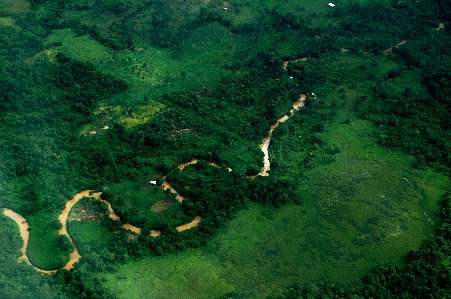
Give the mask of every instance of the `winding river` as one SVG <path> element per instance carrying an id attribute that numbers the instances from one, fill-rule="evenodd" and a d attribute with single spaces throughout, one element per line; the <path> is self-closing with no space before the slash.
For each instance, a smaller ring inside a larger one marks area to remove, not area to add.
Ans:
<path id="1" fill-rule="evenodd" d="M 62 268 L 68 270 L 73 268 L 75 263 L 79 262 L 81 257 L 76 246 L 67 230 L 67 221 L 70 211 L 77 202 L 84 197 L 92 197 L 98 200 L 105 202 L 108 207 L 109 213 L 111 219 L 120 221 L 120 217 L 115 213 L 110 203 L 100 198 L 101 192 L 94 193 L 90 190 L 85 190 L 75 195 L 71 200 L 66 202 L 65 208 L 58 217 L 63 227 L 57 232 L 61 235 L 66 235 L 69 239 L 74 248 L 69 260 Z M 302 94 L 299 99 L 293 105 L 289 115 L 284 116 L 271 126 L 267 136 L 263 138 L 260 147 L 264 154 L 264 165 L 259 173 L 253 176 L 247 177 L 253 179 L 259 176 L 269 176 L 270 164 L 268 149 L 272 133 L 279 125 L 287 120 L 299 109 L 304 106 L 306 95 Z M 18 262 L 24 261 L 31 265 L 27 255 L 27 247 L 29 239 L 29 225 L 25 218 L 10 209 L 5 208 L 3 213 L 17 223 L 20 229 L 20 234 L 24 242 L 21 248 L 22 256 L 18 258 Z M 179 232 L 190 229 L 197 226 L 201 220 L 201 216 L 198 215 L 190 222 L 175 228 Z M 181 203 L 185 198 L 176 192 L 166 180 L 166 176 L 163 177 L 164 182 L 161 187 L 165 190 L 168 190 L 176 195 L 176 199 Z M 141 234 L 141 228 L 135 226 L 129 223 L 124 223 L 122 227 L 137 234 Z M 193 159 L 192 161 L 178 165 L 178 169 L 183 170 L 186 166 L 197 163 L 198 159 Z M 48 274 L 56 272 L 58 270 L 45 270 L 34 267 L 37 271 Z M 157 237 L 161 235 L 161 231 L 151 230 L 150 236 Z M 306 58 L 301 58 L 293 61 L 306 60 Z M 284 61 L 284 70 L 288 63 Z M 209 164 L 217 167 L 218 165 L 214 163 Z"/>
<path id="2" fill-rule="evenodd" d="M 276 123 L 272 125 L 266 137 L 262 139 L 262 143 L 260 145 L 261 150 L 264 154 L 264 165 L 259 173 L 255 175 L 248 177 L 253 179 L 259 176 L 269 176 L 270 164 L 268 149 L 269 147 L 271 137 L 273 132 L 279 125 L 287 120 L 299 109 L 304 106 L 305 100 L 307 96 L 306 94 L 301 94 L 299 100 L 294 103 L 290 111 L 290 115 L 286 115 L 279 119 Z"/>

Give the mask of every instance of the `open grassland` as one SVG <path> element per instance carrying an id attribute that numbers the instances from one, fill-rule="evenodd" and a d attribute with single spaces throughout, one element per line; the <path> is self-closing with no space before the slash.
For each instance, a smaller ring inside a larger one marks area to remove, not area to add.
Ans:
<path id="1" fill-rule="evenodd" d="M 106 280 L 105 285 L 121 298 L 177 298 L 213 298 L 227 292 L 234 290 L 234 286 L 226 281 L 225 277 L 221 277 L 222 268 L 220 262 L 211 254 L 203 252 L 197 249 L 190 249 L 185 252 L 168 257 L 151 257 L 135 262 L 131 262 L 126 265 L 122 266 L 118 272 L 110 274 L 103 274 L 100 276 Z"/>
<path id="2" fill-rule="evenodd" d="M 319 97 L 311 103 L 323 114 L 334 113 L 334 119 L 324 119 L 324 131 L 315 137 L 338 150 L 326 164 L 322 159 L 320 150 L 305 151 L 300 136 L 308 133 L 299 121 L 301 114 L 296 115 L 275 130 L 285 130 L 270 146 L 270 154 L 280 165 L 269 174 L 296 180 L 299 186 L 296 192 L 301 205 L 288 205 L 278 209 L 252 204 L 228 224 L 226 228 L 205 247 L 165 257 L 151 257 L 122 266 L 116 273 L 100 275 L 105 281 L 104 285 L 121 298 L 138 298 L 144 294 L 153 298 L 212 298 L 223 293 L 233 291 L 253 293 L 259 298 L 277 294 L 297 280 L 307 283 L 334 281 L 349 283 L 367 273 L 375 266 L 382 263 L 401 263 L 410 250 L 417 249 L 422 242 L 431 236 L 437 219 L 437 203 L 449 184 L 447 177 L 430 169 L 419 170 L 412 167 L 413 157 L 380 146 L 377 141 L 379 130 L 371 123 L 356 116 L 360 98 L 371 96 L 368 89 L 398 65 L 387 57 L 357 56 L 345 53 L 316 61 L 318 69 L 323 68 L 328 76 L 324 79 L 327 84 L 318 85 Z M 407 72 L 395 80 L 401 80 L 406 83 L 417 80 L 415 72 Z M 314 66 L 315 60 L 305 62 L 304 70 Z M 366 101 L 363 105 L 378 105 L 372 101 Z M 306 156 L 312 161 L 306 168 Z M 396 86 L 389 79 L 386 84 Z"/>
<path id="3" fill-rule="evenodd" d="M 95 64 L 99 69 L 127 82 L 131 86 L 124 97 L 123 93 L 117 98 L 125 98 L 127 105 L 143 104 L 150 99 L 154 99 L 164 93 L 185 90 L 197 90 L 205 86 L 212 86 L 230 72 L 223 68 L 229 64 L 234 55 L 236 44 L 235 38 L 218 23 L 197 27 L 177 49 L 164 49 L 148 45 L 137 44 L 136 48 L 127 50 L 112 50 L 87 35 L 78 36 L 68 28 L 56 30 L 47 38 L 47 45 L 59 45 L 54 48 L 70 57 Z"/>
<path id="4" fill-rule="evenodd" d="M 90 221 L 86 221 L 86 219 L 82 219 L 85 221 L 74 219 L 69 222 L 69 227 L 70 233 L 74 241 L 78 246 L 82 247 L 83 244 L 94 242 L 99 244 L 104 245 L 108 244 L 108 236 L 110 235 L 109 231 L 101 226 L 94 220 Z"/>
<path id="5" fill-rule="evenodd" d="M 279 209 L 252 204 L 227 225 L 225 229 L 205 247 L 165 257 L 151 257 L 121 266 L 117 272 L 99 276 L 106 279 L 104 286 L 111 290 L 121 298 L 139 298 L 144 295 L 154 298 L 212 298 L 223 293 L 233 291 L 253 293 L 259 298 L 277 294 L 296 281 L 311 283 L 323 281 L 338 281 L 349 283 L 365 274 L 378 263 L 401 263 L 408 252 L 419 247 L 420 243 L 431 236 L 437 216 L 437 203 L 449 183 L 445 176 L 430 169 L 420 170 L 411 168 L 413 157 L 380 147 L 374 135 L 377 130 L 372 123 L 355 117 L 352 101 L 338 111 L 337 119 L 321 137 L 341 150 L 334 156 L 335 162 L 300 172 L 303 156 L 288 146 L 281 146 L 281 151 L 286 150 L 289 161 L 284 169 L 286 178 L 300 178 L 299 187 L 296 191 L 302 204 L 285 206 Z M 300 133 L 294 130 L 284 136 Z M 277 170 L 277 175 L 285 175 Z M 344 123 L 349 118 L 351 123 Z"/>
<path id="6" fill-rule="evenodd" d="M 212 240 L 206 247 L 164 257 L 151 257 L 121 266 L 117 272 L 100 276 L 106 279 L 105 286 L 122 298 L 139 298 L 144 294 L 152 298 L 211 298 L 230 291 L 254 292 L 259 298 L 278 293 L 295 281 L 314 282 L 332 280 L 348 283 L 366 273 L 375 265 L 385 262 L 399 262 L 408 251 L 417 248 L 422 240 L 428 237 L 431 232 L 432 223 L 427 217 L 434 219 L 435 203 L 444 190 L 445 178 L 441 175 L 428 170 L 414 176 L 404 169 L 403 175 L 407 175 L 411 183 L 419 186 L 414 188 L 398 174 L 401 169 L 392 169 L 391 163 L 384 165 L 379 173 L 371 178 L 365 173 L 366 183 L 358 179 L 362 169 L 353 169 L 351 174 L 339 173 L 331 174 L 329 169 L 323 169 L 311 174 L 299 192 L 305 203 L 299 206 L 290 205 L 277 209 L 253 204 L 231 221 L 220 235 Z M 334 172 L 340 172 L 339 165 L 333 163 Z M 378 180 L 382 177 L 386 179 L 378 185 Z M 347 189 L 357 189 L 349 194 Z M 347 169 L 348 165 L 340 165 Z M 351 180 L 357 178 L 356 183 Z"/>
<path id="7" fill-rule="evenodd" d="M 37 268 L 45 270 L 51 270 L 58 269 L 65 265 L 69 260 L 69 254 L 73 249 L 65 250 L 62 247 L 57 228 L 59 228 L 54 224 L 58 223 L 58 218 L 57 214 L 52 217 L 47 214 L 40 213 L 29 217 L 28 221 L 30 226 L 30 237 L 27 249 L 27 254 L 30 261 Z"/>
<path id="8" fill-rule="evenodd" d="M 109 200 L 121 218 L 124 223 L 128 222 L 139 227 L 148 227 L 152 229 L 156 229 L 164 223 L 170 223 L 170 227 L 174 227 L 189 222 L 193 219 L 185 215 L 176 199 L 171 196 L 167 193 L 163 191 L 162 187 L 153 186 L 148 181 L 157 177 L 162 177 L 155 173 L 135 181 L 124 181 L 115 184 L 111 184 L 107 186 L 109 192 L 115 195 Z"/>
<path id="9" fill-rule="evenodd" d="M 28 1 L 24 0 L 1 0 L 0 3 L 0 7 L 1 9 L 11 13 L 26 13 L 30 12 L 30 4 Z"/>

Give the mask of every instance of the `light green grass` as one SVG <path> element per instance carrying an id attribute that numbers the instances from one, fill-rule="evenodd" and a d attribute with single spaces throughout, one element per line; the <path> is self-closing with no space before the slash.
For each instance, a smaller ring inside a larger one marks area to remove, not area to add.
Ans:
<path id="1" fill-rule="evenodd" d="M 128 50 L 112 51 L 87 35 L 77 37 L 69 28 L 54 30 L 45 43 L 49 45 L 59 42 L 63 44 L 54 48 L 72 58 L 87 62 L 93 63 L 99 70 L 112 75 L 119 79 L 125 80 L 129 85 L 127 92 L 117 95 L 115 103 L 125 101 L 129 105 L 143 104 L 144 99 L 154 99 L 164 93 L 185 90 L 196 90 L 204 86 L 213 86 L 225 75 L 231 73 L 223 68 L 230 63 L 235 51 L 236 42 L 233 36 L 218 23 L 213 23 L 196 28 L 186 40 L 176 49 L 164 49 L 153 47 L 144 41 L 137 41 L 135 49 Z"/>
<path id="2" fill-rule="evenodd" d="M 24 0 L 0 0 L 0 9 L 13 13 L 26 13 L 30 12 L 30 4 L 28 1 Z"/>
<path id="3" fill-rule="evenodd" d="M 185 215 L 176 199 L 171 197 L 160 187 L 156 187 L 149 184 L 149 180 L 154 179 L 160 175 L 154 173 L 144 178 L 140 178 L 135 181 L 129 181 L 125 180 L 119 183 L 113 183 L 106 186 L 114 197 L 110 201 L 115 211 L 127 211 L 129 216 L 125 219 L 121 219 L 124 223 L 128 222 L 139 227 L 148 227 L 152 229 L 156 229 L 164 223 L 168 223 L 171 227 L 181 225 L 190 221 L 192 218 Z M 172 202 L 171 206 L 160 212 L 155 212 L 151 210 L 152 205 L 163 199 Z"/>
<path id="4" fill-rule="evenodd" d="M 9 26 L 15 28 L 17 30 L 21 30 L 22 28 L 16 25 L 14 19 L 10 17 L 0 17 L 0 26 Z"/>
<path id="5" fill-rule="evenodd" d="M 222 294 L 234 290 L 233 286 L 220 276 L 222 271 L 221 264 L 210 254 L 205 254 L 197 249 L 190 249 L 185 252 L 167 257 L 150 257 L 121 266 L 118 272 L 110 274 L 102 274 L 99 276 L 106 278 L 105 286 L 110 290 L 121 298 L 152 298 L 165 299 L 182 298 L 186 299 L 197 298 L 213 298 Z"/>
<path id="6" fill-rule="evenodd" d="M 248 210 L 243 211 L 216 237 L 205 247 L 166 257 L 151 257 L 121 266 L 117 273 L 102 275 L 107 278 L 106 287 L 122 298 L 138 298 L 143 293 L 152 298 L 178 298 L 182 293 L 184 298 L 213 298 L 222 292 L 232 291 L 253 292 L 260 298 L 279 293 L 294 282 L 301 281 L 309 283 L 333 280 L 348 283 L 362 276 L 379 263 L 399 263 L 410 250 L 418 248 L 421 242 L 430 236 L 437 211 L 437 201 L 444 192 L 447 180 L 442 174 L 429 170 L 424 171 L 412 170 L 409 164 L 410 158 L 398 153 L 392 153 L 381 149 L 371 148 L 374 154 L 369 154 L 363 150 L 370 142 L 364 139 L 361 149 L 349 155 L 342 152 L 335 163 L 318 168 L 307 174 L 308 178 L 297 191 L 304 202 L 301 206 L 288 205 L 278 209 L 252 204 Z M 343 134 L 354 134 L 353 130 L 337 130 L 339 140 Z M 359 138 L 349 135 L 345 142 L 358 142 Z M 186 289 L 195 284 L 195 293 Z M 170 277 L 164 280 L 157 275 Z"/>
<path id="7" fill-rule="evenodd" d="M 63 44 L 57 47 L 57 50 L 74 59 L 95 64 L 112 59 L 112 54 L 109 48 L 103 45 L 88 35 L 77 36 L 75 32 L 69 28 L 62 29 L 57 29 L 52 31 L 52 34 L 47 37 L 46 44 L 49 45 L 57 42 Z"/>
<path id="8" fill-rule="evenodd" d="M 78 248 L 81 255 L 83 256 L 86 254 L 91 254 L 92 248 L 101 248 L 106 246 L 111 238 L 111 232 L 106 229 L 99 224 L 95 221 L 68 221 L 68 230 L 74 242 Z"/>
<path id="9" fill-rule="evenodd" d="M 384 85 L 384 88 L 390 96 L 398 97 L 402 95 L 406 88 L 411 89 L 412 95 L 420 97 L 428 93 L 426 86 L 421 83 L 422 76 L 419 70 L 408 71 L 406 70 L 398 77 L 391 79 L 387 80 Z"/>
<path id="10" fill-rule="evenodd" d="M 161 188 L 151 186 L 148 181 L 144 178 L 140 178 L 139 180 L 133 181 L 124 180 L 120 183 L 113 183 L 107 186 L 113 194 L 117 194 L 117 196 L 123 197 L 121 201 L 125 202 L 128 207 L 136 206 L 140 209 L 144 209 L 164 198 L 168 195 L 163 192 Z"/>
<path id="11" fill-rule="evenodd" d="M 69 260 L 69 252 L 62 251 L 58 239 L 58 230 L 51 223 L 57 219 L 57 215 L 52 215 L 42 213 L 38 213 L 31 216 L 27 219 L 30 226 L 30 237 L 27 249 L 27 254 L 30 261 L 35 267 L 45 270 L 52 270 L 62 268 Z"/>
<path id="12" fill-rule="evenodd" d="M 375 266 L 382 263 L 401 263 L 408 252 L 419 247 L 421 242 L 433 235 L 434 224 L 437 220 L 438 202 L 450 182 L 447 177 L 430 169 L 420 170 L 412 168 L 413 157 L 381 147 L 377 142 L 378 130 L 371 122 L 360 119 L 355 115 L 356 100 L 363 95 L 372 96 L 367 90 L 398 64 L 387 57 L 359 56 L 344 53 L 325 58 L 308 61 L 307 66 L 327 74 L 327 84 L 318 86 L 318 100 L 326 112 L 336 111 L 335 121 L 325 121 L 326 130 L 320 137 L 327 143 L 340 149 L 340 153 L 334 155 L 335 162 L 325 165 L 317 165 L 309 171 L 300 167 L 306 153 L 302 149 L 302 144 L 293 145 L 293 139 L 303 133 L 303 127 L 296 125 L 283 136 L 277 145 L 270 145 L 270 153 L 277 154 L 282 166 L 271 175 L 297 180 L 299 184 L 296 193 L 302 203 L 298 206 L 288 205 L 278 209 L 252 204 L 227 225 L 225 229 L 206 246 L 163 258 L 151 257 L 121 266 L 117 273 L 101 275 L 106 278 L 105 286 L 121 298 L 138 298 L 143 294 L 153 298 L 212 298 L 229 291 L 252 292 L 259 298 L 278 294 L 295 282 L 314 283 L 324 281 L 338 281 L 349 283 L 367 273 Z M 159 279 L 153 269 L 168 279 Z M 188 288 L 191 284 L 195 286 L 196 292 L 190 292 Z M 365 71 L 360 65 L 369 66 Z M 294 117 L 285 124 L 292 124 Z M 201 281 L 204 288 L 197 288 Z M 350 124 L 343 124 L 349 118 Z"/>

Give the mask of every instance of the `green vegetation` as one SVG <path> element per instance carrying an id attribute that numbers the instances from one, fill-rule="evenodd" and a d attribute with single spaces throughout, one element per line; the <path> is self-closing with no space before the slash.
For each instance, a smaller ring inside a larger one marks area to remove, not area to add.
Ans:
<path id="1" fill-rule="evenodd" d="M 10 208 L 24 216 L 30 224 L 28 255 L 33 265 L 45 269 L 62 268 L 74 247 L 68 239 L 58 235 L 58 215 L 72 195 L 86 189 L 102 191 L 102 198 L 109 200 L 122 221 L 109 219 L 105 202 L 84 197 L 69 214 L 68 231 L 83 258 L 70 271 L 62 270 L 51 276 L 42 276 L 27 264 L 16 264 L 20 243 L 15 225 L 1 214 L 0 298 L 136 298 L 142 295 L 167 298 L 262 298 L 270 296 L 284 298 L 449 297 L 449 228 L 450 122 L 451 70 L 450 1 L 340 1 L 334 9 L 319 1 L 124 1 L 120 0 L 20 1 L 0 0 L 0 208 Z M 250 179 L 263 166 L 263 155 L 258 146 L 276 120 L 287 114 L 301 93 L 316 93 L 305 101 L 307 105 L 274 131 L 269 149 L 271 164 L 270 176 Z M 161 183 L 163 176 L 185 200 L 180 205 L 172 194 L 149 184 L 150 179 Z M 198 226 L 179 233 L 175 228 L 197 216 L 203 217 Z M 121 227 L 125 221 L 143 228 L 140 236 Z M 177 170 L 177 165 L 197 158 L 199 163 Z M 163 235 L 157 238 L 148 236 L 151 229 L 159 229 Z"/>
<path id="2" fill-rule="evenodd" d="M 2 258 L 0 262 L 0 280 L 2 283 L 0 290 L 0 298 L 16 299 L 23 298 L 68 298 L 61 291 L 62 286 L 57 284 L 51 277 L 42 275 L 31 267 L 25 262 L 17 263 L 17 260 L 22 254 L 19 249 L 23 246 L 23 241 L 18 233 L 18 226 L 10 218 L 3 215 L 3 212 L 0 216 L 0 250 Z"/>
<path id="3" fill-rule="evenodd" d="M 158 230 L 163 226 L 175 227 L 191 221 L 192 218 L 184 214 L 182 209 L 176 199 L 163 192 L 162 188 L 150 185 L 148 180 L 137 180 L 135 181 L 124 181 L 118 184 L 114 184 L 102 193 L 102 197 L 107 199 L 113 206 L 117 215 L 119 215 L 124 223 L 130 223 L 138 227 Z"/>
<path id="4" fill-rule="evenodd" d="M 57 219 L 57 215 L 53 215 L 53 217 L 48 217 L 49 213 L 37 213 L 27 219 L 30 225 L 30 237 L 29 244 L 27 248 L 27 252 L 30 262 L 35 266 L 44 270 L 50 270 L 59 269 L 67 263 L 69 259 L 69 253 L 72 252 L 73 248 L 69 241 L 69 247 L 65 247 L 66 242 L 61 240 L 58 235 L 58 232 L 54 224 L 54 219 Z"/>
<path id="5" fill-rule="evenodd" d="M 144 294 L 149 297 L 172 298 L 177 298 L 181 297 L 189 299 L 194 298 L 209 298 L 222 295 L 227 292 L 234 290 L 234 286 L 226 281 L 225 277 L 221 277 L 222 267 L 218 260 L 211 254 L 202 252 L 200 249 L 188 249 L 182 253 L 178 253 L 167 257 L 148 257 L 144 258 L 139 261 L 133 261 L 125 265 L 121 266 L 117 272 L 101 276 L 101 280 L 105 281 L 104 285 L 109 289 L 120 297 L 125 296 L 129 298 L 140 298 Z"/>
<path id="6" fill-rule="evenodd" d="M 320 136 L 316 133 L 318 122 L 327 123 L 327 117 L 323 114 L 319 117 L 311 116 L 315 110 L 331 109 L 308 107 L 309 114 L 299 112 L 275 131 L 270 148 L 271 158 L 283 153 L 290 156 L 279 159 L 290 163 L 280 164 L 270 174 L 299 179 L 300 187 L 296 190 L 303 203 L 299 206 L 287 205 L 277 210 L 267 207 L 251 205 L 227 225 L 227 229 L 201 249 L 173 255 L 163 259 L 151 257 L 137 263 L 129 263 L 120 267 L 117 272 L 107 275 L 105 286 L 120 296 L 138 297 L 143 292 L 164 298 L 172 298 L 185 292 L 187 298 L 211 298 L 213 293 L 205 293 L 208 287 L 198 289 L 190 296 L 189 285 L 201 282 L 205 285 L 214 283 L 215 289 L 251 291 L 260 297 L 277 294 L 295 281 L 310 283 L 329 280 L 349 283 L 362 276 L 379 263 L 397 263 L 433 232 L 433 223 L 437 218 L 437 202 L 448 187 L 447 177 L 430 169 L 426 170 L 412 169 L 413 158 L 398 152 L 389 151 L 379 146 L 373 132 L 378 129 L 371 123 L 355 116 L 353 100 L 348 99 L 349 103 L 342 108 L 335 108 L 336 114 L 335 119 Z M 191 166 L 180 172 L 184 180 L 195 181 L 194 175 L 203 175 Z M 156 269 L 170 278 L 163 283 L 150 269 L 146 275 L 135 276 L 145 268 Z M 318 146 L 319 142 L 333 145 L 338 151 L 329 152 Z M 204 275 L 207 269 L 215 272 L 210 276 L 219 278 L 205 281 Z M 310 153 L 308 163 L 299 152 L 299 148 Z M 139 287 L 136 292 L 127 292 L 132 282 Z M 196 267 L 184 267 L 185 260 Z M 171 293 L 163 291 L 166 286 L 171 286 Z M 203 190 L 209 190 L 204 186 L 194 185 Z M 148 280 L 153 280 L 156 284 L 148 285 Z M 207 177 L 219 178 L 218 174 Z M 186 285 L 179 281 L 188 281 Z"/>

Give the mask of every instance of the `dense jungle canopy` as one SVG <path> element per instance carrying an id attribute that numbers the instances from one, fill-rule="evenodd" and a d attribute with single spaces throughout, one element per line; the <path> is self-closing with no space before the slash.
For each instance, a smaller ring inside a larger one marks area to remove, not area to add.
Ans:
<path id="1" fill-rule="evenodd" d="M 447 0 L 341 0 L 331 7 L 323 0 L 204 1 L 182 0 L 0 0 L 0 211 L 12 210 L 26 219 L 30 235 L 26 252 L 30 264 L 19 260 L 23 243 L 16 221 L 0 212 L 0 299 L 39 298 L 229 298 L 451 298 L 451 2 Z M 102 193 L 99 200 L 91 196 L 82 198 L 68 213 L 67 224 L 58 220 L 68 201 L 84 189 Z M 260 175 L 265 156 L 259 146 L 269 137 L 269 175 Z M 63 269 L 76 249 L 82 257 L 71 269 Z M 289 112 L 302 95 L 306 98 L 301 109 Z M 200 220 L 187 230 L 178 229 L 194 219 Z M 269 135 L 272 126 L 286 115 L 286 119 Z M 66 224 L 70 238 L 57 232 Z M 184 201 L 165 188 L 168 183 Z M 56 270 L 49 275 L 34 269 Z M 141 229 L 132 232 L 124 224 Z M 110 217 L 109 202 L 116 216 Z M 198 163 L 180 166 L 195 159 Z"/>

